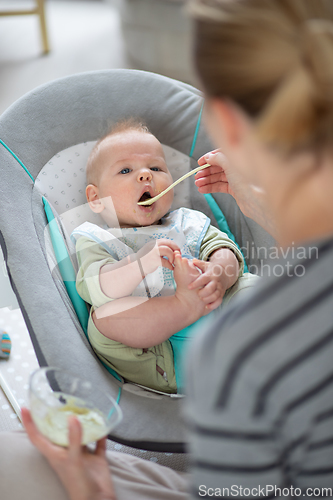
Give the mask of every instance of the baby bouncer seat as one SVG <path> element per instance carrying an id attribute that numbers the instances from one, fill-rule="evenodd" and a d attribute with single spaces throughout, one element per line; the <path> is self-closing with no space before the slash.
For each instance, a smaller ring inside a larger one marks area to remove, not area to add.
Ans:
<path id="1" fill-rule="evenodd" d="M 96 140 L 107 133 L 111 125 L 125 118 L 140 117 L 164 146 L 168 164 L 174 180 L 197 166 L 197 159 L 213 148 L 207 137 L 201 118 L 203 102 L 201 93 L 189 85 L 155 74 L 132 70 L 108 70 L 79 74 L 50 82 L 28 93 L 11 106 L 0 118 L 0 156 L 1 172 L 0 239 L 10 280 L 28 329 L 40 366 L 56 366 L 88 379 L 119 401 L 124 419 L 109 437 L 117 442 L 130 446 L 154 451 L 171 452 L 184 452 L 184 427 L 180 410 L 181 398 L 147 391 L 109 372 L 98 359 L 87 340 L 84 329 L 87 314 L 72 296 L 74 278 L 62 269 L 61 262 L 70 267 L 73 254 L 67 234 L 83 222 L 81 208 L 85 203 L 85 162 Z M 226 194 L 204 196 L 198 193 L 192 177 L 175 189 L 173 208 L 184 206 L 205 212 L 215 226 L 223 223 L 221 209 L 238 244 L 241 248 L 270 247 L 271 239 L 257 224 L 243 216 L 233 198 Z M 255 252 L 248 252 L 247 264 L 260 270 L 261 261 Z"/>

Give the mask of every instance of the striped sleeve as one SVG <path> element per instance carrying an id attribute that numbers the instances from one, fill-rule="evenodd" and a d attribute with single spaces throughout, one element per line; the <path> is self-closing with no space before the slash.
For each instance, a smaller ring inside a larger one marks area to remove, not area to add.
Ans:
<path id="1" fill-rule="evenodd" d="M 185 409 L 189 432 L 189 446 L 192 457 L 192 498 L 216 497 L 235 498 L 244 496 L 251 498 L 281 496 L 282 488 L 299 488 L 299 492 L 306 494 L 308 488 L 330 488 L 333 481 L 333 241 L 327 241 L 318 246 L 315 253 L 304 258 L 283 263 L 284 273 L 270 277 L 257 286 L 250 298 L 236 300 L 195 343 L 191 353 L 187 376 L 187 401 Z"/>

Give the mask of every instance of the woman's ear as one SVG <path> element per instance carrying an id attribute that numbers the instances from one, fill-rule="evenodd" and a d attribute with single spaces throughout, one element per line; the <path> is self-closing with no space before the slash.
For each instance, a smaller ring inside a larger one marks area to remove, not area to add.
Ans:
<path id="1" fill-rule="evenodd" d="M 91 210 L 95 213 L 100 213 L 105 209 L 104 205 L 99 198 L 98 187 L 92 184 L 88 184 L 86 188 L 86 197 Z"/>

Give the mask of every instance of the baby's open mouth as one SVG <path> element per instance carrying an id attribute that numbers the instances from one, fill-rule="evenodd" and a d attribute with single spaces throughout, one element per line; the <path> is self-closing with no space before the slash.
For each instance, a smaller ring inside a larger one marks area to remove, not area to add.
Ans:
<path id="1" fill-rule="evenodd" d="M 146 191 L 146 193 L 145 191 L 139 200 L 139 202 L 142 202 L 152 198 L 151 193 L 150 195 L 149 191 Z"/>

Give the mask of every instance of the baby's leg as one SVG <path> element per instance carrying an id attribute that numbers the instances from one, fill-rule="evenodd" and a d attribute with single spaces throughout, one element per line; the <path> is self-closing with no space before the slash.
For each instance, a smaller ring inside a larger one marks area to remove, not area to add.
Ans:
<path id="1" fill-rule="evenodd" d="M 192 323 L 202 316 L 207 314 L 208 312 L 204 303 L 200 298 L 198 294 L 198 289 L 190 290 L 188 287 L 202 272 L 194 265 L 192 261 L 182 257 L 179 251 L 175 251 L 174 270 L 174 277 L 177 287 L 175 296 L 181 301 L 188 312 L 188 317 L 193 319 Z"/>

